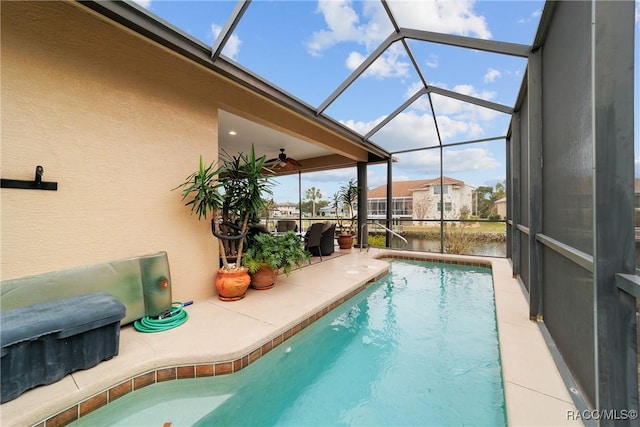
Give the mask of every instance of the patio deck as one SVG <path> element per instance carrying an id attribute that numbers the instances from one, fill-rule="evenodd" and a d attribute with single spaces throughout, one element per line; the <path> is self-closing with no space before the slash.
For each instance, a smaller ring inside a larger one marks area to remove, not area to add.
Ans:
<path id="1" fill-rule="evenodd" d="M 76 372 L 53 384 L 32 389 L 16 399 L 0 406 L 0 426 L 46 425 L 63 425 L 92 410 L 133 390 L 155 382 L 227 373 L 240 369 L 291 336 L 386 272 L 389 264 L 377 258 L 389 253 L 403 254 L 397 251 L 373 250 L 364 254 L 353 248 L 347 255 L 334 257 L 295 271 L 289 277 L 280 277 L 276 286 L 268 291 L 250 290 L 245 299 L 231 303 L 212 298 L 188 307 L 189 320 L 177 329 L 155 334 L 141 334 L 130 325 L 122 328 L 119 355 L 88 370 Z M 492 263 L 501 356 L 509 425 L 549 426 L 582 425 L 567 419 L 568 411 L 577 411 L 538 326 L 528 319 L 528 306 L 519 284 L 511 275 L 510 265 L 506 259 L 440 255 L 405 251 L 406 256 L 415 258 L 421 255 L 449 261 Z"/>

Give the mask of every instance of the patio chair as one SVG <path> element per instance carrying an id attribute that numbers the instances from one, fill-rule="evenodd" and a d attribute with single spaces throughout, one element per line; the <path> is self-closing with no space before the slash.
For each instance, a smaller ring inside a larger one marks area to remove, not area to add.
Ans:
<path id="1" fill-rule="evenodd" d="M 334 253 L 335 249 L 335 232 L 336 224 L 328 221 L 324 223 L 322 233 L 320 245 L 321 250 L 323 255 L 329 255 Z"/>
<path id="2" fill-rule="evenodd" d="M 319 255 L 322 262 L 321 238 L 322 238 L 324 223 L 313 223 L 306 233 L 304 237 L 305 245 L 305 249 L 315 255 L 312 248 L 317 248 L 317 255 Z"/>
<path id="3" fill-rule="evenodd" d="M 291 231 L 297 232 L 298 230 L 298 226 L 295 220 L 278 220 L 277 223 L 276 228 L 277 232 L 281 233 Z"/>

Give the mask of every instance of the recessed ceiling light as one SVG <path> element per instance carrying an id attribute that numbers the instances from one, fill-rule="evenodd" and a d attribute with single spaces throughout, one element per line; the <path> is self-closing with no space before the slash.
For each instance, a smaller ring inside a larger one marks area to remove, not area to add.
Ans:
<path id="1" fill-rule="evenodd" d="M 236 132 L 233 130 L 232 130 L 228 132 L 230 133 L 228 134 L 232 135 L 236 135 Z"/>

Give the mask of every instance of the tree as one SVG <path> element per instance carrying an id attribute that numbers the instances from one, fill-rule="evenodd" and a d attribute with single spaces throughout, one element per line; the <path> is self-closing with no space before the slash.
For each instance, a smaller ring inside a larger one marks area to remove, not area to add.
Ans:
<path id="1" fill-rule="evenodd" d="M 465 206 L 463 206 L 460 210 L 460 215 L 459 219 L 461 220 L 465 220 L 469 219 L 470 215 L 470 211 L 469 207 Z"/>
<path id="2" fill-rule="evenodd" d="M 266 223 L 267 227 L 269 226 L 269 222 L 271 215 L 276 208 L 278 207 L 273 198 L 269 199 L 265 199 L 262 211 L 261 212 L 261 216 L 265 217 L 266 219 Z"/>
<path id="3" fill-rule="evenodd" d="M 489 218 L 497 213 L 497 209 L 495 203 L 498 200 L 506 196 L 506 179 L 501 183 L 497 183 L 494 188 L 490 186 L 478 186 L 473 195 L 474 199 L 474 203 L 476 203 L 476 214 L 481 218 Z"/>
<path id="4" fill-rule="evenodd" d="M 315 187 L 312 187 L 306 190 L 306 199 L 311 201 L 312 207 L 312 217 L 315 217 L 315 212 L 316 202 L 317 198 L 318 200 L 322 198 L 322 195 L 319 189 Z"/>
<path id="5" fill-rule="evenodd" d="M 476 205 L 476 214 L 481 218 L 488 218 L 491 214 L 491 210 L 493 203 L 492 198 L 493 191 L 493 187 L 489 186 L 479 186 L 475 191 L 474 197 Z"/>
<path id="6" fill-rule="evenodd" d="M 506 180 L 502 180 L 504 181 L 501 183 L 497 183 L 491 197 L 492 201 L 494 202 L 506 196 Z"/>
<path id="7" fill-rule="evenodd" d="M 413 201 L 413 214 L 414 218 L 418 220 L 422 220 L 425 218 L 428 208 L 428 204 L 425 199 L 418 199 Z"/>
<path id="8" fill-rule="evenodd" d="M 300 209 L 303 214 L 311 215 L 312 211 L 312 201 L 308 200 L 306 200 L 301 203 Z M 315 208 L 319 215 L 322 208 L 329 206 L 329 201 L 325 200 L 319 200 L 315 202 Z"/>
<path id="9" fill-rule="evenodd" d="M 429 191 L 425 190 L 419 190 L 413 192 L 413 218 L 422 221 L 425 219 L 432 219 L 436 217 L 439 218 L 440 214 L 437 208 L 440 202 L 440 195 L 435 195 Z M 423 225 L 421 221 L 420 224 Z"/>
<path id="10" fill-rule="evenodd" d="M 352 234 L 357 215 L 357 204 L 359 189 L 357 182 L 353 177 L 347 184 L 341 186 L 338 191 L 333 197 L 333 206 L 341 233 L 347 232 L 347 233 Z M 347 222 L 348 220 L 348 225 L 343 225 Z"/>

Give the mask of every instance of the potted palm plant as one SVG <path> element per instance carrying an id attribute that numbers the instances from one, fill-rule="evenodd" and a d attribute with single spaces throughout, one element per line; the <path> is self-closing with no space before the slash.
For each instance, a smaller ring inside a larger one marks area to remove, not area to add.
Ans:
<path id="1" fill-rule="evenodd" d="M 272 183 L 269 179 L 273 172 L 263 166 L 267 156 L 257 157 L 253 146 L 248 154 L 242 153 L 223 159 L 222 166 L 216 167 L 213 163 L 206 165 L 201 155 L 199 169 L 187 177 L 185 181 L 174 189 L 182 188 L 182 199 L 186 206 L 191 206 L 191 213 L 196 212 L 199 219 L 212 217 L 212 233 L 217 237 L 223 266 L 218 270 L 215 283 L 221 300 L 231 301 L 243 298 L 250 283 L 250 278 L 247 268 L 241 265 L 245 239 L 251 220 L 258 216 L 264 204 L 263 194 L 271 194 Z M 229 263 L 227 256 L 228 252 L 225 243 L 229 241 L 236 242 L 234 253 L 229 255 L 235 255 L 235 263 Z M 221 227 L 231 226 L 231 232 L 223 232 Z"/>
<path id="2" fill-rule="evenodd" d="M 290 231 L 282 235 L 276 235 L 269 233 L 260 233 L 253 237 L 250 247 L 248 248 L 242 261 L 243 265 L 248 268 L 251 278 L 251 287 L 260 290 L 269 289 L 274 286 L 276 280 L 278 275 L 281 270 L 285 275 L 289 275 L 293 267 L 300 267 L 302 263 L 310 259 L 310 255 L 304 248 L 302 240 L 294 232 Z"/>
<path id="3" fill-rule="evenodd" d="M 352 248 L 354 240 L 354 225 L 357 219 L 357 204 L 359 189 L 357 185 L 356 180 L 352 178 L 348 183 L 340 187 L 337 193 L 334 193 L 333 204 L 336 214 L 338 229 L 338 244 L 341 249 L 347 249 Z"/>

